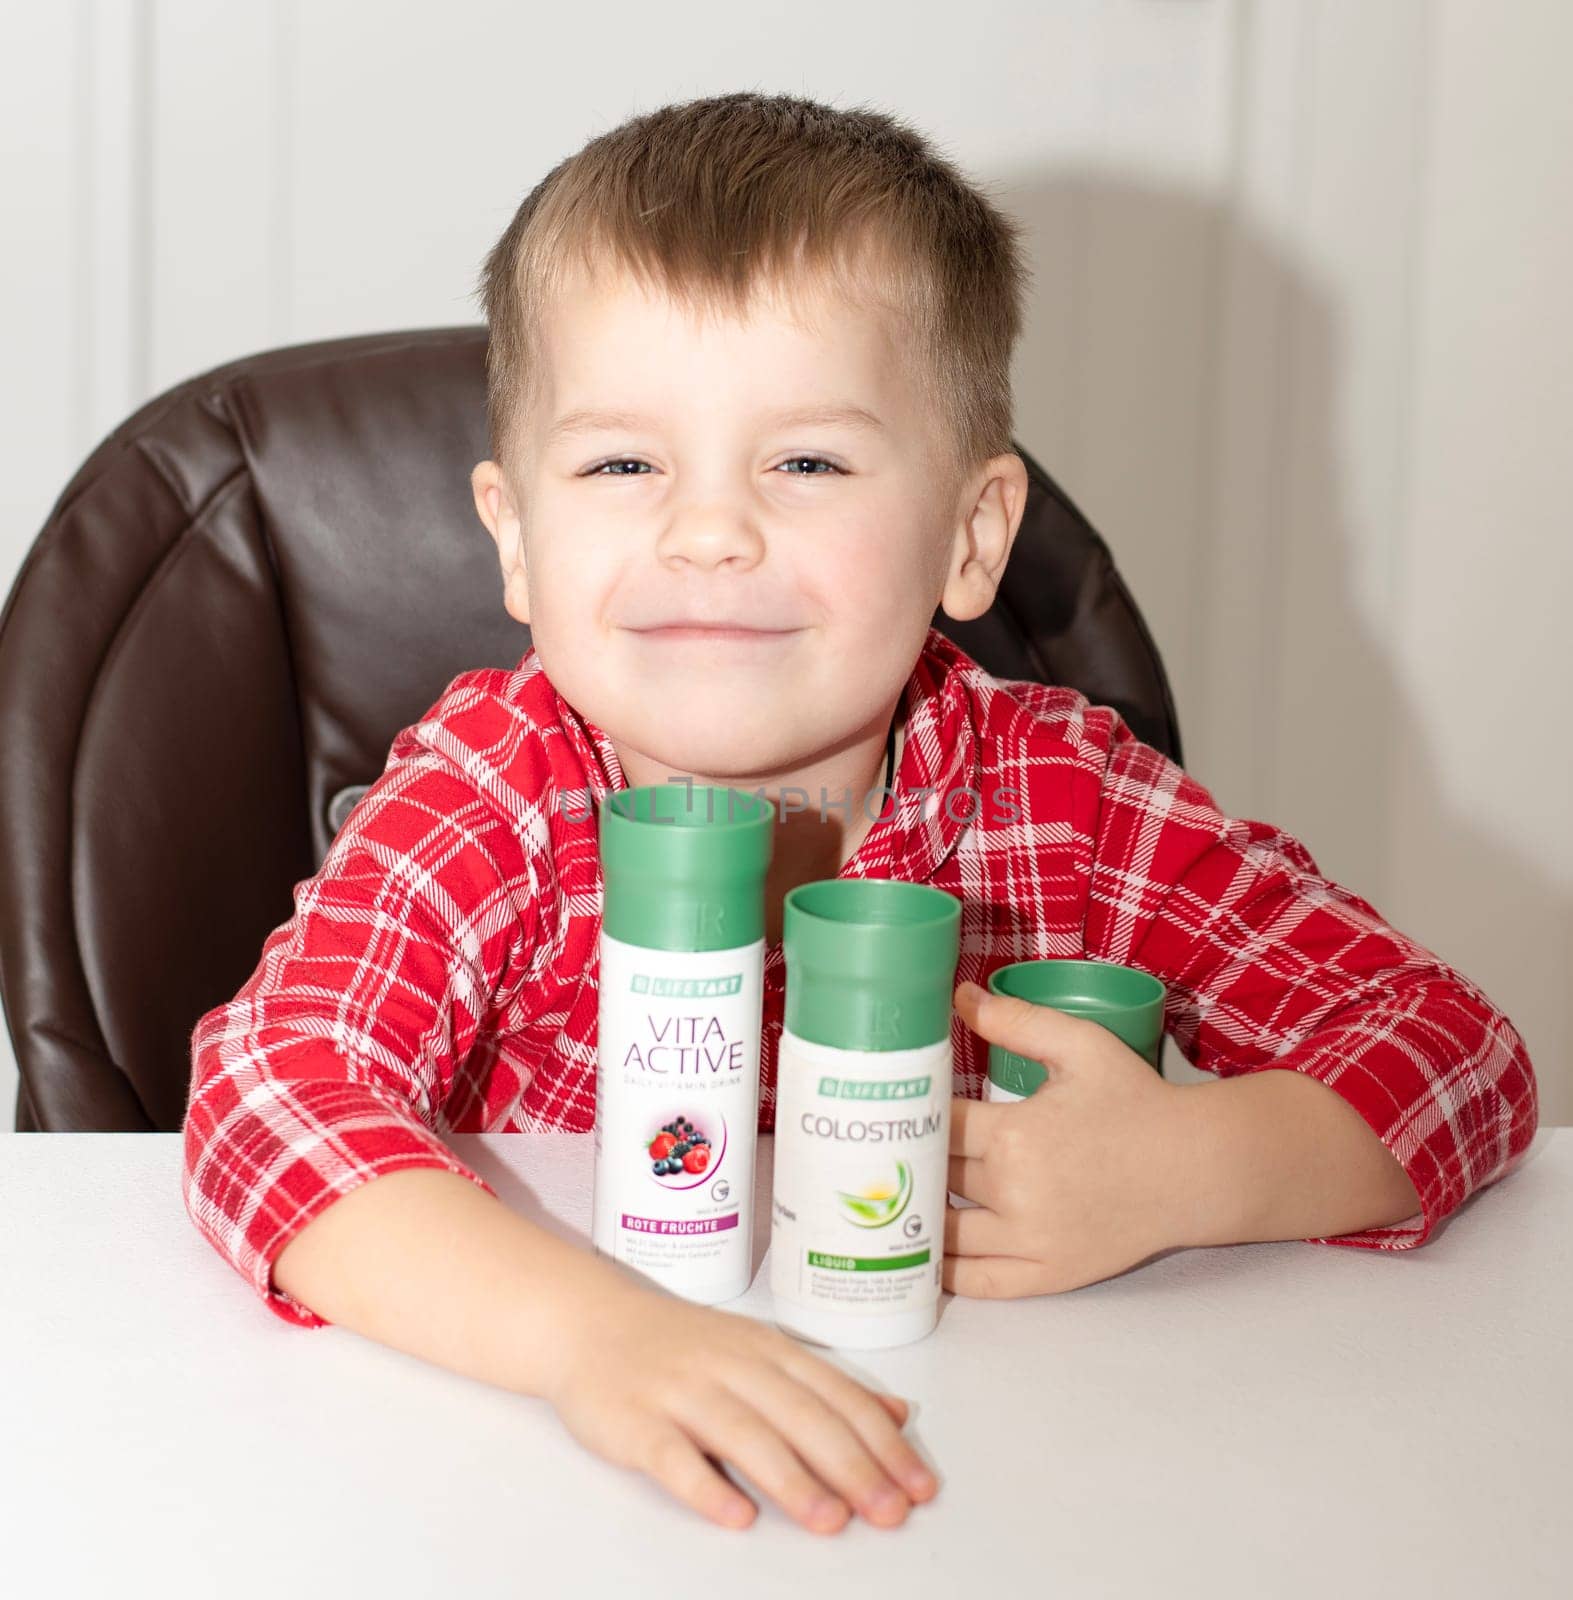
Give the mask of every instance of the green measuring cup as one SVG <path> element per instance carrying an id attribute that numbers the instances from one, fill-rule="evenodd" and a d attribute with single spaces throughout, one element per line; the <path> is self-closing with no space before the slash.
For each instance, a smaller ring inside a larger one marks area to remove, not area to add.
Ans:
<path id="1" fill-rule="evenodd" d="M 1009 995 L 1095 1021 L 1114 1033 L 1158 1070 L 1167 986 L 1150 974 L 1118 964 L 1084 959 L 1050 958 L 1020 961 L 999 968 L 989 976 L 987 987 L 993 993 Z M 1016 1100 L 1030 1095 L 1047 1076 L 1043 1064 L 990 1044 L 986 1100 Z"/>

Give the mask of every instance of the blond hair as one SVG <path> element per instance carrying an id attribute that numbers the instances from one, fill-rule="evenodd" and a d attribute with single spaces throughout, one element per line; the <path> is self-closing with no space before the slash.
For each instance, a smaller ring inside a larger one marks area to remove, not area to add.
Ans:
<path id="1" fill-rule="evenodd" d="M 604 264 L 694 310 L 717 307 L 745 318 L 755 291 L 792 296 L 805 281 L 832 288 L 854 303 L 875 302 L 897 320 L 913 374 L 938 420 L 948 469 L 959 473 L 1012 448 L 1011 358 L 1021 327 L 1028 276 L 1020 228 L 905 121 L 868 108 L 836 109 L 805 98 L 749 91 L 693 99 L 631 118 L 558 163 L 529 193 L 485 260 L 476 292 L 488 321 L 487 414 L 493 457 L 503 464 L 535 397 L 530 375 L 539 369 L 542 321 L 556 292 L 575 268 L 593 281 Z"/>

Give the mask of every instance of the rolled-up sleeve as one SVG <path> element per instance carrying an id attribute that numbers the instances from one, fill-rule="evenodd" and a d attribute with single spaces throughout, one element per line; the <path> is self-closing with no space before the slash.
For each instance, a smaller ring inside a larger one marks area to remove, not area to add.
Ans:
<path id="1" fill-rule="evenodd" d="M 383 772 L 346 818 L 315 875 L 293 886 L 294 913 L 265 939 L 256 968 L 235 996 L 202 1015 L 191 1034 L 191 1082 L 183 1131 L 183 1198 L 195 1225 L 279 1317 L 312 1327 L 325 1321 L 271 1282 L 272 1264 L 289 1240 L 337 1198 L 382 1173 L 414 1167 L 444 1168 L 495 1192 L 442 1142 L 435 1128 L 454 1078 L 487 1014 L 524 972 L 535 937 L 538 880 L 524 830 L 483 797 L 438 722 L 428 721 L 400 731 Z"/>
<path id="2" fill-rule="evenodd" d="M 1386 1249 L 1412 1248 L 1430 1237 L 1439 1221 L 1516 1164 L 1532 1142 L 1538 1119 L 1537 1085 L 1525 1043 L 1513 1024 L 1476 984 L 1385 920 L 1368 901 L 1324 876 L 1303 843 L 1267 822 L 1226 816 L 1203 786 L 1155 748 L 1142 743 L 1109 707 L 1088 714 L 1107 718 L 1107 755 L 1095 841 L 1086 937 L 1088 955 L 1148 970 L 1168 986 L 1164 1026 L 1188 1061 L 1221 1077 L 1277 1067 L 1321 1080 L 1358 1111 L 1413 1182 L 1422 1210 L 1401 1222 L 1309 1241 Z"/>

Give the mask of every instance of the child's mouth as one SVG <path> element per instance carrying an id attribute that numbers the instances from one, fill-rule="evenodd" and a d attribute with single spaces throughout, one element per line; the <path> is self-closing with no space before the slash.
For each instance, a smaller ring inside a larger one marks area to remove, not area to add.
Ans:
<path id="1" fill-rule="evenodd" d="M 796 633 L 797 629 L 769 629 L 727 625 L 677 623 L 650 628 L 633 630 L 641 637 L 659 642 L 682 642 L 695 641 L 735 643 L 765 643 L 782 641 Z"/>

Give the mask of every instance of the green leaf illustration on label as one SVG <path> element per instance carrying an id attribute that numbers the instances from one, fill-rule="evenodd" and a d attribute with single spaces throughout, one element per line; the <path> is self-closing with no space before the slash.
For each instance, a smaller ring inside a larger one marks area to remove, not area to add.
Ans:
<path id="1" fill-rule="evenodd" d="M 897 1178 L 893 1184 L 885 1178 L 864 1186 L 863 1193 L 853 1194 L 837 1190 L 836 1194 L 841 1213 L 846 1220 L 857 1226 L 869 1228 L 886 1226 L 897 1219 L 906 1208 L 912 1193 L 912 1169 L 905 1160 L 896 1160 Z"/>

